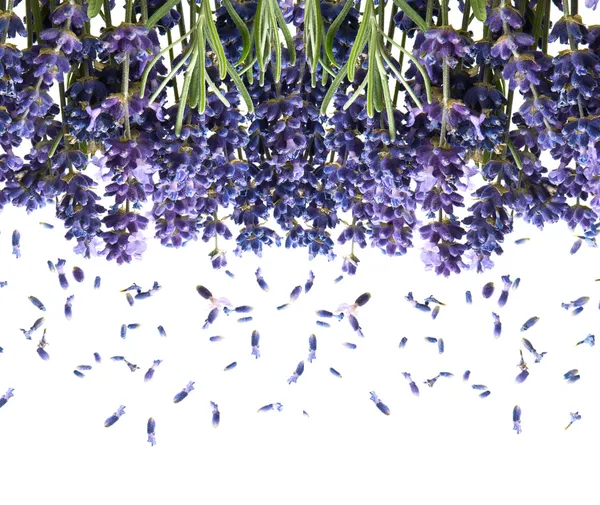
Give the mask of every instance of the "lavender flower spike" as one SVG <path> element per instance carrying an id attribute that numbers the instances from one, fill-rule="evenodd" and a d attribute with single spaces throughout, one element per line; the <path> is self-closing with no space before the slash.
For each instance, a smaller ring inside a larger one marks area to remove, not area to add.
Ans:
<path id="1" fill-rule="evenodd" d="M 117 422 L 121 416 L 125 414 L 125 406 L 121 405 L 115 413 L 111 416 L 104 422 L 104 426 L 108 428 Z"/>

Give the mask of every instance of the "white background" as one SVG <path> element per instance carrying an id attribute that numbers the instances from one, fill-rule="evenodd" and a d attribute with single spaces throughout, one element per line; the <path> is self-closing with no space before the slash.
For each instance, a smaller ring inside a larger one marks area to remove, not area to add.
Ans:
<path id="1" fill-rule="evenodd" d="M 583 245 L 575 257 L 568 253 L 574 237 L 561 223 L 543 233 L 519 223 L 494 271 L 479 276 L 471 271 L 446 280 L 424 271 L 416 250 L 401 258 L 387 258 L 373 249 L 361 250 L 358 274 L 334 285 L 342 261 L 307 260 L 306 251 L 266 250 L 263 259 L 229 257 L 235 280 L 210 268 L 206 244 L 194 243 L 176 252 L 151 241 L 143 261 L 119 267 L 98 257 L 87 261 L 71 253 L 59 227 L 45 231 L 37 221 L 54 222 L 50 208 L 27 217 L 21 209 L 8 208 L 3 212 L 0 239 L 0 279 L 10 283 L 0 291 L 0 347 L 0 395 L 13 386 L 15 395 L 0 411 L 0 478 L 4 504 L 29 504 L 45 497 L 65 503 L 200 503 L 366 503 L 383 499 L 411 503 L 505 503 L 513 497 L 537 503 L 570 499 L 581 504 L 595 504 L 594 463 L 599 449 L 598 348 L 574 344 L 598 329 L 598 250 Z M 236 304 L 254 305 L 254 322 L 241 324 L 223 314 L 208 330 L 200 329 L 209 307 L 194 289 L 198 282 Z M 346 321 L 332 321 L 332 329 L 317 328 L 313 311 L 353 300 L 366 290 L 374 296 L 357 314 L 366 338 L 356 336 Z M 42 361 L 34 351 L 42 329 L 28 342 L 20 331 L 43 314 L 26 299 L 33 294 L 45 303 L 49 362 Z M 549 352 L 539 364 L 524 350 L 531 374 L 524 384 L 515 384 L 521 337 L 528 337 L 539 352 Z M 446 304 L 435 321 L 403 300 L 410 289 L 418 300 L 432 294 Z M 129 306 L 119 290 L 134 282 L 148 289 L 155 279 L 164 287 L 153 297 Z M 314 332 L 318 339 L 317 358 L 294 385 L 285 381 L 308 352 L 308 336 Z M 305 283 L 309 268 L 315 272 L 314 288 L 286 310 L 276 311 L 294 286 Z M 503 309 L 497 308 L 502 273 L 523 279 Z M 66 258 L 69 290 L 63 290 L 45 262 Z M 582 314 L 573 318 L 559 303 L 585 295 L 592 297 Z M 22 231 L 22 258 L 11 255 L 12 228 Z M 251 357 L 250 336 L 254 328 L 261 333 L 261 359 Z M 145 424 L 150 415 L 157 420 L 155 448 L 146 441 Z M 521 436 L 512 430 L 512 409 L 516 403 L 523 409 Z M 103 422 L 123 403 L 127 412 L 114 426 L 104 429 Z M 171 400 L 192 379 L 197 388 L 179 405 Z M 392 411 L 385 417 L 368 398 L 374 390 Z M 211 425 L 210 399 L 220 405 L 221 425 L 215 430 Z M 504 331 L 497 341 L 493 336 L 492 310 L 500 313 Z M 410 372 L 422 391 L 419 398 L 413 396 L 401 372 Z M 271 292 L 260 291 L 253 274 L 260 264 Z M 155 359 L 164 359 L 151 382 L 144 384 L 143 375 Z M 421 383 L 442 371 L 454 372 L 455 378 L 439 379 L 432 389 Z M 125 364 L 108 360 L 112 355 L 122 355 L 142 368 L 132 374 Z M 480 399 L 470 384 L 485 383 L 493 393 L 486 399 Z M 424 336 L 444 337 L 446 350 L 442 356 Z M 567 385 L 561 374 L 578 367 L 582 380 Z M 497 286 L 493 297 L 484 301 L 480 288 L 491 279 Z M 533 314 L 542 318 L 530 331 L 521 334 L 520 325 Z M 72 321 L 63 316 L 64 300 L 75 293 Z M 259 406 L 281 401 L 283 411 L 257 414 Z M 121 323 L 142 323 L 122 341 L 119 334 Z M 75 264 L 85 269 L 85 281 L 77 285 L 70 272 Z M 71 371 L 79 364 L 94 365 L 82 380 Z M 570 411 L 583 416 L 565 433 Z M 101 290 L 92 289 L 96 274 L 103 276 Z M 473 291 L 473 305 L 464 303 L 465 289 Z M 513 245 L 514 238 L 532 237 L 526 245 Z M 342 347 L 344 340 L 358 343 L 356 351 Z M 341 380 L 328 373 L 331 365 L 344 376 Z M 464 370 L 472 370 L 470 383 L 461 381 Z M 239 366 L 225 373 L 222 368 L 234 360 Z M 164 325 L 168 337 L 159 337 L 157 324 Z M 225 335 L 223 342 L 209 342 L 211 335 Z M 405 349 L 397 348 L 402 336 L 409 337 Z M 93 352 L 101 353 L 102 364 L 94 364 Z"/>

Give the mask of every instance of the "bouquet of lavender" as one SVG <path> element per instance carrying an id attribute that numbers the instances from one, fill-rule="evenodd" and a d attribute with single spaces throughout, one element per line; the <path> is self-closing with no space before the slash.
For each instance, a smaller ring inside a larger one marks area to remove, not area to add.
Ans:
<path id="1" fill-rule="evenodd" d="M 234 254 L 252 251 L 260 257 L 264 246 L 307 247 L 310 259 L 322 255 L 333 260 L 335 242 L 345 247 L 343 271 L 354 275 L 359 261 L 355 247 L 375 246 L 388 255 L 404 255 L 420 237 L 424 265 L 438 274 L 491 268 L 516 217 L 541 227 L 562 220 L 595 245 L 600 203 L 600 26 L 586 26 L 578 12 L 578 0 L 483 0 L 385 0 L 247 0 L 128 0 L 117 6 L 116 0 L 0 0 L 0 209 L 10 204 L 32 211 L 52 203 L 78 253 L 127 263 L 143 254 L 151 234 L 167 247 L 182 247 L 192 240 L 215 241 L 209 256 L 214 269 L 228 265 L 223 243 L 235 239 Z M 554 160 L 549 169 L 542 164 L 542 155 Z M 586 0 L 587 9 L 596 9 L 597 0 Z M 549 54 L 548 43 L 556 44 L 556 55 Z"/>

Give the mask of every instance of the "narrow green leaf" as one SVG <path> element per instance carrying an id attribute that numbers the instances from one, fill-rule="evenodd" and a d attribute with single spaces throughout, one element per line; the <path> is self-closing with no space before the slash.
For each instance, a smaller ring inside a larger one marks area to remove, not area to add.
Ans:
<path id="1" fill-rule="evenodd" d="M 260 71 L 264 72 L 266 64 L 266 58 L 264 52 L 264 46 L 267 35 L 268 26 L 264 26 L 267 24 L 263 21 L 264 9 L 264 2 L 268 0 L 258 0 L 256 12 L 254 19 L 253 32 L 254 30 L 254 42 L 257 60 Z"/>
<path id="2" fill-rule="evenodd" d="M 199 71 L 198 66 L 198 62 L 201 58 L 197 58 L 194 68 L 190 68 L 187 73 L 192 73 L 190 84 L 189 97 L 188 101 L 190 108 L 196 108 L 198 104 L 199 96 L 199 88 L 198 77 Z"/>
<path id="3" fill-rule="evenodd" d="M 425 21 L 405 0 L 394 0 L 394 2 L 399 8 L 402 11 L 414 22 L 421 31 L 425 33 L 429 29 Z"/>
<path id="4" fill-rule="evenodd" d="M 88 9 L 87 14 L 90 19 L 94 18 L 95 17 L 100 13 L 102 5 L 103 5 L 103 0 L 89 0 L 88 3 Z"/>
<path id="5" fill-rule="evenodd" d="M 248 113 L 254 113 L 254 107 L 250 96 L 245 85 L 233 66 L 227 61 L 227 69 L 229 74 L 241 95 L 248 109 Z"/>
<path id="6" fill-rule="evenodd" d="M 486 0 L 471 0 L 471 2 L 473 13 L 478 20 L 482 22 L 486 21 L 487 17 L 486 8 Z"/>
<path id="7" fill-rule="evenodd" d="M 211 90 L 219 99 L 226 107 L 230 107 L 230 103 L 223 94 L 218 88 L 215 84 L 210 78 L 208 73 L 206 73 L 205 77 L 208 85 Z"/>
<path id="8" fill-rule="evenodd" d="M 354 0 L 346 0 L 344 6 L 329 28 L 326 35 L 325 46 L 325 53 L 334 66 L 339 67 L 339 64 L 335 60 L 333 53 L 333 44 L 335 36 L 340 27 L 350 10 L 354 4 Z"/>
<path id="9" fill-rule="evenodd" d="M 203 27 L 200 27 L 197 34 L 198 60 L 197 64 L 198 74 L 198 85 L 199 89 L 198 104 L 198 113 L 204 113 L 206 104 L 206 92 L 205 79 L 206 75 L 205 62 L 206 64 L 205 55 L 205 48 L 206 44 L 205 39 L 205 33 Z M 225 59 L 224 68 L 226 72 L 226 61 Z"/>
<path id="10" fill-rule="evenodd" d="M 150 72 L 152 69 L 164 55 L 167 52 L 172 48 L 179 43 L 193 32 L 195 31 L 195 27 L 189 31 L 181 37 L 160 51 L 146 67 L 142 76 L 140 88 L 140 98 L 144 97 L 145 90 L 147 82 Z"/>
<path id="11" fill-rule="evenodd" d="M 43 30 L 42 23 L 42 18 L 41 13 L 40 4 L 39 0 L 33 0 L 31 3 L 33 13 L 34 23 L 34 30 L 36 34 L 37 43 L 40 44 L 40 34 Z"/>
<path id="12" fill-rule="evenodd" d="M 148 20 L 145 25 L 148 29 L 153 27 L 156 24 L 174 7 L 182 0 L 167 0 L 167 2 L 160 7 Z"/>
<path id="13" fill-rule="evenodd" d="M 276 0 L 270 0 L 278 24 L 283 34 L 285 41 L 285 43 L 289 53 L 290 63 L 293 67 L 296 61 L 296 54 L 294 42 L 291 34 L 288 28 L 282 13 Z"/>
<path id="14" fill-rule="evenodd" d="M 320 57 L 323 40 L 322 33 L 323 35 L 323 23 L 319 0 L 314 0 L 314 8 L 313 8 L 315 17 L 316 33 L 315 37 L 316 39 L 314 46 L 313 55 L 314 68 L 312 70 L 314 74 L 317 69 L 318 62 Z"/>
<path id="15" fill-rule="evenodd" d="M 176 75 L 177 71 L 181 68 L 192 55 L 192 51 L 188 50 L 181 60 L 174 66 L 169 74 L 163 79 L 161 83 L 149 99 L 149 104 L 153 103 L 164 88 L 171 80 Z"/>
<path id="16" fill-rule="evenodd" d="M 377 59 L 379 47 L 378 40 L 377 26 L 374 16 L 371 21 L 372 25 L 368 57 L 369 72 L 373 73 L 373 103 L 376 112 L 381 113 L 384 107 L 383 103 L 382 88 L 383 86 L 387 86 L 387 76 L 384 72 L 383 77 L 380 73 L 377 64 Z"/>
<path id="17" fill-rule="evenodd" d="M 204 26 L 206 30 L 206 36 L 211 47 L 217 58 L 219 68 L 221 81 L 227 76 L 226 58 L 223 46 L 220 39 L 213 19 L 212 12 L 210 7 L 209 0 L 202 0 L 202 7 L 204 10 Z"/>
<path id="18" fill-rule="evenodd" d="M 346 76 L 348 71 L 348 63 L 346 63 L 340 70 L 334 79 L 325 96 L 323 99 L 320 111 L 322 115 L 326 115 L 328 106 L 337 90 Z"/>
<path id="19" fill-rule="evenodd" d="M 537 43 L 542 34 L 542 21 L 544 16 L 545 6 L 545 2 L 551 0 L 543 0 L 537 2 L 535 9 L 535 15 L 533 23 L 532 36 L 534 37 L 534 41 L 533 48 L 537 47 Z"/>
<path id="20" fill-rule="evenodd" d="M 246 25 L 237 13 L 231 3 L 231 0 L 222 0 L 223 4 L 235 25 L 240 33 L 242 40 L 242 44 L 243 48 L 241 57 L 235 65 L 239 65 L 246 59 L 250 52 L 251 48 L 251 44 L 249 32 Z"/>
<path id="21" fill-rule="evenodd" d="M 366 45 L 370 35 L 371 27 L 370 19 L 372 7 L 372 0 L 367 0 L 362 20 L 350 53 L 347 64 L 348 64 L 348 78 L 350 82 L 353 82 L 356 68 L 357 60 Z"/>
<path id="22" fill-rule="evenodd" d="M 282 58 L 281 45 L 279 35 L 277 28 L 277 20 L 274 6 L 275 2 L 273 1 L 269 1 L 269 14 L 271 26 L 273 27 L 272 36 L 272 46 L 275 52 L 275 62 L 274 79 L 275 83 L 279 83 L 281 76 L 281 66 Z"/>
<path id="23" fill-rule="evenodd" d="M 370 65 L 367 74 L 367 78 L 368 82 L 366 104 L 368 118 L 373 118 L 374 114 L 374 87 L 375 89 L 374 82 L 374 76 L 371 70 Z"/>
<path id="24" fill-rule="evenodd" d="M 388 123 L 388 129 L 391 141 L 395 141 L 396 132 L 394 114 L 394 109 L 390 94 L 389 86 L 387 76 L 381 55 L 377 54 L 376 60 L 383 86 L 382 89 Z"/>
<path id="25" fill-rule="evenodd" d="M 420 63 L 413 55 L 411 52 L 401 45 L 397 44 L 394 40 L 387 36 L 383 31 L 379 30 L 379 33 L 392 44 L 398 48 L 404 55 L 410 59 L 421 74 L 426 88 L 427 99 L 428 103 L 432 103 L 432 98 L 431 85 L 429 77 L 424 67 Z M 391 68 L 395 69 L 395 67 L 390 64 Z"/>
<path id="26" fill-rule="evenodd" d="M 368 82 L 367 76 L 366 75 L 362 82 L 355 90 L 352 95 L 343 106 L 343 110 L 347 110 L 352 104 L 360 95 L 364 90 Z"/>
<path id="27" fill-rule="evenodd" d="M 177 112 L 176 121 L 175 132 L 178 137 L 181 132 L 183 122 L 183 118 L 188 100 L 189 91 L 193 72 L 191 70 L 186 73 L 184 80 Z M 197 49 L 195 47 L 192 51 L 192 54 L 189 67 L 191 69 L 195 67 L 198 55 Z"/>

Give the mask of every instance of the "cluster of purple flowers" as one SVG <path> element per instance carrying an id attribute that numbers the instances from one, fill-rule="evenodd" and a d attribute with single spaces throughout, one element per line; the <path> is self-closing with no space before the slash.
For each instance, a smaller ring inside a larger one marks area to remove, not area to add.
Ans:
<path id="1" fill-rule="evenodd" d="M 342 247 L 343 271 L 353 275 L 359 262 L 356 249 L 370 245 L 389 255 L 404 255 L 418 236 L 425 242 L 421 255 L 426 267 L 445 275 L 468 268 L 491 269 L 516 216 L 539 227 L 562 220 L 586 233 L 597 230 L 600 202 L 600 26 L 585 26 L 574 2 L 563 1 L 557 10 L 548 0 L 492 2 L 485 7 L 483 38 L 476 40 L 470 30 L 471 4 L 458 2 L 464 19 L 460 29 L 448 25 L 448 2 L 401 0 L 388 12 L 384 0 L 364 0 L 361 15 L 359 1 L 323 1 L 306 17 L 304 2 L 222 0 L 207 23 L 205 1 L 179 2 L 166 11 L 162 1 L 126 0 L 124 23 L 112 25 L 113 2 L 102 5 L 104 26 L 97 30 L 94 8 L 84 0 L 42 3 L 26 14 L 17 1 L 9 0 L 0 14 L 0 209 L 11 203 L 30 212 L 53 202 L 77 253 L 104 256 L 122 263 L 142 256 L 151 233 L 166 247 L 182 247 L 192 240 L 215 241 L 209 255 L 214 269 L 228 265 L 223 241 L 235 240 L 237 256 L 249 250 L 260 256 L 264 246 L 307 247 L 311 259 L 321 254 L 332 261 L 336 242 Z M 555 56 L 548 55 L 548 41 L 568 45 Z M 539 158 L 547 152 L 555 162 L 546 169 Z M 553 25 L 547 11 L 560 16 Z"/>

